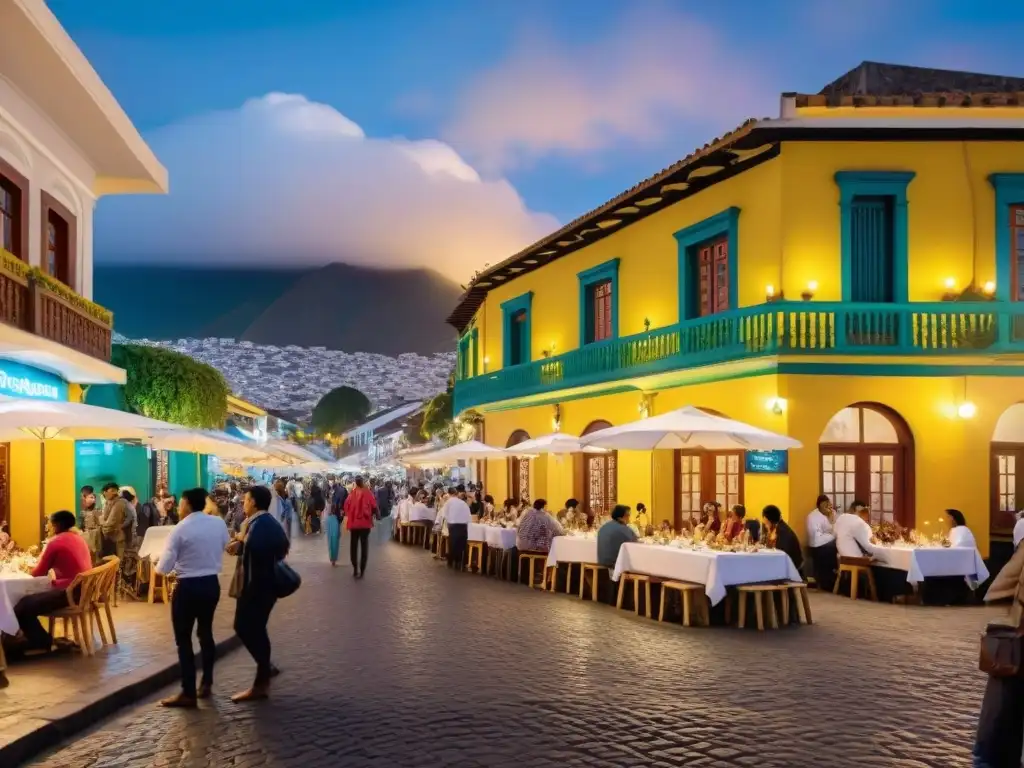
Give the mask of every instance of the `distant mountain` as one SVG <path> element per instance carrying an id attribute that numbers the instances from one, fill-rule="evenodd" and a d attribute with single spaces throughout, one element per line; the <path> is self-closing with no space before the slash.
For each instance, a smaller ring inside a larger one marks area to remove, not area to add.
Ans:
<path id="1" fill-rule="evenodd" d="M 349 352 L 371 352 L 388 355 L 413 352 L 425 355 L 453 350 L 456 335 L 444 321 L 461 294 L 459 286 L 430 270 L 382 270 L 335 263 L 321 267 L 283 270 L 98 264 L 94 271 L 94 300 L 115 312 L 115 330 L 126 337 L 171 340 L 182 338 L 234 338 L 259 344 L 317 346 Z"/>

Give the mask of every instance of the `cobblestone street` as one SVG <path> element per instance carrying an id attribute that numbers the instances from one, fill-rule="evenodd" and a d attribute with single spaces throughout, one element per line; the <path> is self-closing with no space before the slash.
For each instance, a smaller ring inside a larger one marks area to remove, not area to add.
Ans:
<path id="1" fill-rule="evenodd" d="M 473 575 L 453 574 L 420 550 L 387 542 L 377 530 L 366 579 L 353 581 L 349 567 L 330 569 L 322 538 L 297 543 L 292 559 L 306 580 L 299 594 L 279 604 L 271 624 L 275 660 L 282 669 L 269 702 L 241 707 L 226 698 L 249 683 L 254 669 L 247 652 L 235 651 L 218 668 L 215 697 L 195 712 L 167 711 L 146 701 L 30 764 L 42 768 L 123 768 L 399 766 L 691 766 L 956 768 L 967 765 L 984 679 L 976 670 L 978 631 L 997 609 L 936 609 L 857 603 L 827 595 L 812 595 L 815 626 L 762 633 L 721 628 L 684 630 L 562 595 L 551 595 Z"/>

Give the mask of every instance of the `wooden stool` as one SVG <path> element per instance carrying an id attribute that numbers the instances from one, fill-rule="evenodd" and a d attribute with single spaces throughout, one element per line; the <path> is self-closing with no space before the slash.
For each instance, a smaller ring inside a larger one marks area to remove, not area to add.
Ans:
<path id="1" fill-rule="evenodd" d="M 864 574 L 867 578 L 869 591 L 871 600 L 878 601 L 876 585 L 870 565 L 871 559 L 867 557 L 860 558 L 839 556 L 839 569 L 833 591 L 834 594 L 839 594 L 843 573 L 849 574 L 851 582 L 850 593 L 851 599 L 856 600 L 858 596 L 859 577 Z"/>
<path id="2" fill-rule="evenodd" d="M 792 601 L 796 608 L 799 623 L 808 624 L 813 624 L 808 594 L 808 584 L 801 582 L 790 582 L 785 585 L 787 592 L 792 591 Z M 789 623 L 789 616 L 787 611 L 783 618 L 784 623 Z"/>
<path id="3" fill-rule="evenodd" d="M 532 588 L 536 588 L 535 575 L 535 567 L 538 562 L 541 567 L 542 582 L 541 586 L 542 590 L 546 585 L 547 575 L 543 568 L 548 556 L 546 553 L 524 552 L 520 552 L 519 557 L 519 582 L 521 583 L 522 577 L 526 571 L 523 566 L 524 559 L 528 561 L 529 565 L 528 573 L 529 577 L 528 585 Z"/>
<path id="4" fill-rule="evenodd" d="M 599 578 L 601 572 L 608 572 L 609 570 L 606 566 L 590 563 L 580 563 L 580 573 L 579 598 L 584 600 L 585 592 L 585 586 L 588 575 L 591 577 L 591 599 L 596 602 L 599 601 L 598 594 Z"/>
<path id="5" fill-rule="evenodd" d="M 545 567 L 545 582 L 549 591 L 554 592 L 556 591 L 557 583 L 558 567 L 557 564 L 555 566 Z"/>
<path id="6" fill-rule="evenodd" d="M 745 627 L 747 596 L 750 595 L 754 597 L 757 625 L 758 631 L 763 631 L 765 627 L 763 603 L 767 610 L 769 628 L 778 628 L 778 617 L 775 609 L 774 594 L 778 592 L 782 594 L 782 613 L 788 617 L 788 601 L 789 597 L 787 585 L 771 584 L 752 584 L 736 587 L 739 594 L 738 625 L 741 629 Z M 762 597 L 765 598 L 762 605 Z"/>
<path id="7" fill-rule="evenodd" d="M 148 603 L 154 603 L 157 595 L 161 596 L 161 601 L 165 603 L 169 603 L 169 599 L 167 577 L 158 573 L 155 568 L 155 562 L 150 574 L 148 598 Z"/>
<path id="8" fill-rule="evenodd" d="M 707 601 L 704 596 L 704 585 L 686 582 L 666 581 L 662 583 L 662 589 L 658 621 L 662 622 L 664 617 L 667 595 L 670 590 L 679 592 L 682 600 L 682 624 L 686 627 L 691 626 L 691 607 L 695 608 L 694 615 L 697 619 L 697 623 L 706 626 L 710 626 L 710 615 Z M 695 605 L 691 606 L 691 595 L 697 599 Z"/>
<path id="9" fill-rule="evenodd" d="M 467 557 L 466 568 L 472 570 L 475 552 L 476 558 L 476 566 L 481 575 L 483 572 L 483 568 L 484 546 L 483 542 L 477 541 L 469 541 L 467 544 Z"/>
<path id="10" fill-rule="evenodd" d="M 623 601 L 625 585 L 627 580 L 632 580 L 633 584 L 634 598 L 634 611 L 639 616 L 639 586 L 642 581 L 645 587 L 646 609 L 646 614 L 648 618 L 653 618 L 651 606 L 651 583 L 653 577 L 643 574 L 625 572 L 620 575 L 618 595 L 616 607 L 621 609 Z"/>

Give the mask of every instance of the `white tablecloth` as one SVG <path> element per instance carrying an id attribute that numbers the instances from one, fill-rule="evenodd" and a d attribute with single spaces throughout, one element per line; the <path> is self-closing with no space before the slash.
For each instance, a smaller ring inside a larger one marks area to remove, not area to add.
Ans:
<path id="1" fill-rule="evenodd" d="M 418 511 L 414 509 L 410 511 L 408 522 L 412 523 L 419 522 L 434 522 L 436 517 L 436 511 L 428 508 L 427 509 Z"/>
<path id="2" fill-rule="evenodd" d="M 790 558 L 783 552 L 774 550 L 746 553 L 740 553 L 685 549 L 669 546 L 638 543 L 627 543 L 621 547 L 612 578 L 617 582 L 623 572 L 632 572 L 681 581 L 704 584 L 706 593 L 712 604 L 718 604 L 726 595 L 726 587 L 745 584 L 782 580 L 803 581 Z"/>
<path id="3" fill-rule="evenodd" d="M 509 549 L 516 546 L 516 530 L 503 528 L 479 523 L 468 523 L 468 540 L 483 542 L 492 547 L 502 549 Z"/>
<path id="4" fill-rule="evenodd" d="M 559 562 L 584 563 L 597 563 L 597 543 L 596 538 L 586 538 L 578 536 L 558 536 L 553 539 L 547 562 L 547 567 L 555 567 Z"/>
<path id="5" fill-rule="evenodd" d="M 989 573 L 977 549 L 970 547 L 922 547 L 894 546 L 881 548 L 875 559 L 882 565 L 907 572 L 907 581 L 912 584 L 918 584 L 928 577 L 951 576 L 960 576 L 983 583 L 988 577 Z"/>
<path id="6" fill-rule="evenodd" d="M 0 574 L 0 632 L 14 636 L 19 630 L 19 625 L 14 613 L 14 607 L 23 596 L 51 589 L 50 581 L 47 576 L 34 578 L 26 574 L 18 573 L 8 574 Z"/>
<path id="7" fill-rule="evenodd" d="M 166 548 L 168 539 L 175 526 L 158 526 L 156 527 L 151 527 L 147 530 L 142 543 L 139 549 L 138 555 L 140 559 L 150 557 L 153 564 L 155 565 L 163 554 Z"/>

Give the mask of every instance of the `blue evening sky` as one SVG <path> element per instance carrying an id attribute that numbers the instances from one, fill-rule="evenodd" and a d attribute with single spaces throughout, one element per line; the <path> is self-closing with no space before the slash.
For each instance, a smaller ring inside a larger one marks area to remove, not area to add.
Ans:
<path id="1" fill-rule="evenodd" d="M 277 91 L 300 95 L 338 110 L 372 137 L 443 140 L 486 177 L 508 179 L 530 210 L 567 222 L 749 117 L 774 112 L 781 90 L 813 92 L 864 59 L 1024 76 L 1024 14 L 1011 21 L 1007 2 L 934 0 L 798 0 L 697 2 L 649 0 L 223 0 L 50 0 L 50 5 L 144 135 L 207 112 L 238 109 L 244 101 Z"/>

